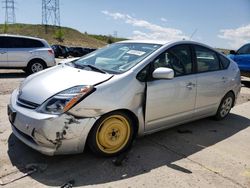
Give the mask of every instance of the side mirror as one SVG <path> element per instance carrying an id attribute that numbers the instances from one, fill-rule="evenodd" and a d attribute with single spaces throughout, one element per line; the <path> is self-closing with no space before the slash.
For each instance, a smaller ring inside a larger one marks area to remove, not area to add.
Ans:
<path id="1" fill-rule="evenodd" d="M 172 79 L 174 77 L 174 73 L 173 69 L 161 67 L 158 68 L 153 71 L 152 77 L 154 78 L 161 79 Z"/>
<path id="2" fill-rule="evenodd" d="M 230 50 L 229 54 L 236 55 L 236 52 L 234 50 Z"/>

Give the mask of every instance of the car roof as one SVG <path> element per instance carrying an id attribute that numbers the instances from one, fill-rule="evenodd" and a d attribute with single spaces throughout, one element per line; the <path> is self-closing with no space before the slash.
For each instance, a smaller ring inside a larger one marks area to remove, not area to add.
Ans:
<path id="1" fill-rule="evenodd" d="M 123 40 L 125 41 L 116 42 L 119 43 L 138 43 L 153 44 L 157 44 L 165 46 L 177 44 L 194 44 L 199 45 L 204 47 L 209 48 L 216 51 L 215 49 L 210 46 L 206 45 L 206 44 L 190 40 L 174 40 L 170 41 L 158 40 Z"/>
<path id="2" fill-rule="evenodd" d="M 199 43 L 195 41 L 187 40 L 173 40 L 169 41 L 161 40 L 123 40 L 125 41 L 121 41 L 117 43 L 138 43 L 153 44 L 166 45 L 175 44 L 179 43 L 180 44 L 197 44 L 201 45 L 206 46 L 205 44 Z"/>
<path id="3" fill-rule="evenodd" d="M 32 39 L 37 40 L 44 41 L 44 39 L 33 37 L 21 35 L 20 35 L 6 34 L 0 34 L 0 38 L 1 36 L 8 37 L 16 37 L 21 38 Z"/>
<path id="4" fill-rule="evenodd" d="M 120 41 L 117 43 L 138 43 L 153 44 L 157 44 L 164 45 L 168 43 L 169 43 L 169 41 L 157 40 L 123 40 L 125 41 Z"/>

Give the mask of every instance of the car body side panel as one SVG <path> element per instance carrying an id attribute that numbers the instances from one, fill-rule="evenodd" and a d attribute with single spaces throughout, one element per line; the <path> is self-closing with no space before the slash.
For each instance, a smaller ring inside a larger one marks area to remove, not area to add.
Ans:
<path id="1" fill-rule="evenodd" d="M 47 67 L 51 67 L 51 66 L 55 65 L 54 55 L 53 54 L 49 54 L 48 49 L 43 49 L 23 48 L 9 48 L 8 51 L 8 67 L 27 67 L 28 64 L 31 60 L 36 59 L 40 59 L 44 61 Z"/>
<path id="2" fill-rule="evenodd" d="M 205 114 L 215 114 L 220 103 L 220 102 L 227 90 L 230 77 L 225 70 L 221 70 L 219 71 L 214 71 L 203 73 L 197 74 L 197 94 L 195 108 L 196 115 L 201 116 Z"/>
<path id="3" fill-rule="evenodd" d="M 207 116 L 216 114 L 218 108 L 222 99 L 229 91 L 233 91 L 236 98 L 240 90 L 240 74 L 239 70 L 237 66 L 234 62 L 231 62 L 229 67 L 228 68 L 228 69 L 223 70 L 204 73 L 197 74 L 197 96 L 195 108 L 195 116 Z"/>
<path id="4" fill-rule="evenodd" d="M 176 77 L 170 80 L 163 79 L 159 80 L 155 80 L 148 83 L 147 89 L 146 112 L 146 125 L 145 129 L 147 132 L 164 127 L 166 128 L 171 126 L 174 122 L 181 122 L 184 120 L 191 119 L 193 116 L 194 108 L 196 93 L 196 75 L 187 75 L 185 76 Z"/>
<path id="5" fill-rule="evenodd" d="M 8 66 L 11 67 L 26 67 L 28 62 L 29 57 L 31 56 L 31 52 L 29 51 L 32 49 L 26 48 L 9 48 L 8 51 Z"/>
<path id="6" fill-rule="evenodd" d="M 121 76 L 118 75 L 103 83 L 99 85 L 95 86 L 96 91 L 86 98 L 68 112 L 77 117 L 93 117 L 100 116 L 109 112 L 119 110 L 128 110 L 133 113 L 138 118 L 139 124 L 138 130 L 140 135 L 144 133 L 144 117 L 143 106 L 144 100 L 145 83 L 139 82 L 136 78 L 136 74 L 134 73 L 130 76 L 121 75 Z M 102 99 L 97 101 L 97 97 Z M 113 95 L 114 92 L 117 95 Z"/>
<path id="7" fill-rule="evenodd" d="M 4 67 L 8 66 L 8 62 L 7 49 L 5 48 L 0 48 L 0 67 Z"/>

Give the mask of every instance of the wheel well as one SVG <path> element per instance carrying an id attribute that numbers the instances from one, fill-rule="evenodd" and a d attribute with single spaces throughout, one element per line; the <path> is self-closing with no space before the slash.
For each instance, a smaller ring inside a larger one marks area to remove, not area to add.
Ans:
<path id="1" fill-rule="evenodd" d="M 107 113 L 105 114 L 117 112 L 122 112 L 129 116 L 131 119 L 133 123 L 134 129 L 134 133 L 133 138 L 135 138 L 137 136 L 138 132 L 139 125 L 139 121 L 136 115 L 131 111 L 127 109 L 118 109 L 120 110 L 115 110 Z M 104 113 L 102 116 L 105 115 Z"/>
<path id="2" fill-rule="evenodd" d="M 120 111 L 125 113 L 130 117 L 133 122 L 134 129 L 134 133 L 133 137 L 135 138 L 137 136 L 138 132 L 139 125 L 139 121 L 137 117 L 132 111 L 125 109 L 120 109 L 122 110 L 117 110 L 115 111 Z"/>
<path id="3" fill-rule="evenodd" d="M 225 96 L 229 93 L 231 93 L 233 96 L 233 104 L 232 108 L 235 104 L 235 93 L 231 90 L 224 95 Z"/>
<path id="4" fill-rule="evenodd" d="M 27 67 L 29 67 L 31 63 L 38 62 L 42 63 L 46 69 L 47 67 L 47 65 L 45 61 L 39 58 L 35 58 L 35 59 L 30 60 L 27 65 Z"/>
<path id="5" fill-rule="evenodd" d="M 103 116 L 110 113 L 121 112 L 125 114 L 129 117 L 130 117 L 133 123 L 134 128 L 134 132 L 132 138 L 133 139 L 135 139 L 136 135 L 137 137 L 139 125 L 139 121 L 135 114 L 131 111 L 127 109 L 120 109 L 118 110 L 111 111 L 101 115 L 102 116 Z M 84 148 L 86 148 L 86 146 L 89 147 L 89 144 L 86 143 L 88 143 L 90 138 L 91 132 L 93 129 L 95 125 L 99 119 L 95 122 L 95 123 L 91 128 L 88 133 L 88 135 L 87 135 L 85 144 Z"/>

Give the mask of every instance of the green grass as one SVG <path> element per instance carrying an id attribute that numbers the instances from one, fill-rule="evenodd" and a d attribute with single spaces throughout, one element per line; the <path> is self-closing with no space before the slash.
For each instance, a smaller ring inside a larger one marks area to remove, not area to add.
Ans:
<path id="1" fill-rule="evenodd" d="M 101 35 L 96 35 L 90 34 L 88 35 L 98 40 L 102 41 L 106 43 L 123 41 L 124 40 L 128 40 L 124 38 L 115 38 L 111 36 Z"/>
<path id="2" fill-rule="evenodd" d="M 61 31 L 59 33 L 59 28 L 55 26 L 47 26 L 47 28 L 44 28 L 46 27 L 42 25 L 22 24 L 11 24 L 7 26 L 7 29 L 6 28 L 4 24 L 0 24 L 0 34 L 3 34 L 7 30 L 6 34 L 13 34 L 29 36 L 42 38 L 48 41 L 49 44 L 58 44 L 70 46 L 79 46 L 97 48 L 101 47 L 107 44 L 107 42 L 98 39 L 98 37 L 93 37 L 96 35 L 92 35 L 84 34 L 74 29 L 66 27 L 61 27 Z"/>

